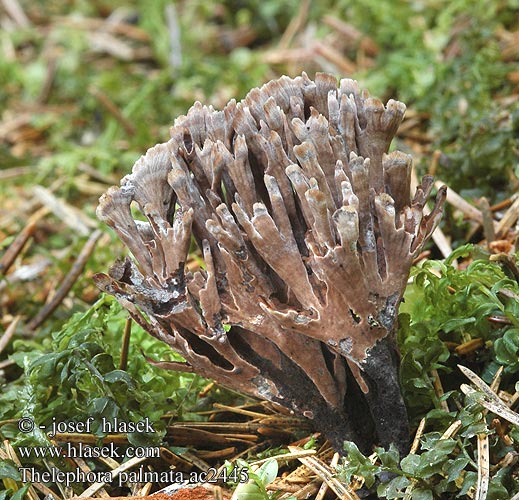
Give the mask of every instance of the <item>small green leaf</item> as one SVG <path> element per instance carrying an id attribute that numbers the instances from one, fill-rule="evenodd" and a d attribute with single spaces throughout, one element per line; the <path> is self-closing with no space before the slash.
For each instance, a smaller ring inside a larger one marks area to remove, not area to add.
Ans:
<path id="1" fill-rule="evenodd" d="M 412 500 L 433 500 L 433 495 L 431 491 L 427 489 L 427 490 L 419 488 L 415 488 L 413 491 L 411 496 Z"/>
<path id="2" fill-rule="evenodd" d="M 469 459 L 465 457 L 459 457 L 450 461 L 445 465 L 444 470 L 448 475 L 447 479 L 450 483 L 458 479 L 464 469 L 465 469 L 469 462 Z"/>
<path id="3" fill-rule="evenodd" d="M 18 490 L 11 496 L 11 500 L 23 500 L 28 490 L 31 485 L 32 484 L 28 483 Z"/>
<path id="4" fill-rule="evenodd" d="M 16 481 L 20 481 L 21 477 L 18 468 L 14 462 L 10 460 L 0 460 L 0 478 L 8 478 L 12 479 Z"/>
<path id="5" fill-rule="evenodd" d="M 414 475 L 420 463 L 420 457 L 415 454 L 410 454 L 403 458 L 401 462 L 401 468 L 403 472 L 411 476 Z"/>
<path id="6" fill-rule="evenodd" d="M 240 483 L 235 490 L 230 500 L 268 500 L 268 496 L 258 485 L 254 480 L 252 480 L 246 483 Z"/>
<path id="7" fill-rule="evenodd" d="M 277 476 L 278 472 L 278 463 L 276 459 L 271 459 L 266 462 L 256 471 L 256 476 L 257 474 L 259 480 L 265 485 L 267 485 L 274 481 Z"/>

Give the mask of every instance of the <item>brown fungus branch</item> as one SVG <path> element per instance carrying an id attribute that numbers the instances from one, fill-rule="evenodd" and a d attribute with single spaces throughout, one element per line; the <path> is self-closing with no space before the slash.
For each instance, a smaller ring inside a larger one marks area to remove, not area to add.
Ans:
<path id="1" fill-rule="evenodd" d="M 305 75 L 295 78 L 282 77 L 250 92 L 242 102 L 231 101 L 221 112 L 197 103 L 171 127 L 171 139 L 150 149 L 135 165 L 132 172 L 101 198 L 97 216 L 113 228 L 135 257 L 114 265 L 108 275 L 96 275 L 97 286 L 114 296 L 149 333 L 169 344 L 185 358 L 185 363 L 172 365 L 173 369 L 192 370 L 242 392 L 276 402 L 313 420 L 340 451 L 344 439 L 353 440 L 366 452 L 375 443 L 386 446 L 393 442 L 405 452 L 409 437 L 406 411 L 398 384 L 398 352 L 394 336 L 398 309 L 412 263 L 439 221 L 446 190 L 440 189 L 434 209 L 427 215 L 423 211 L 434 182 L 426 176 L 414 195 L 410 194 L 411 158 L 401 152 L 387 152 L 405 112 L 404 104 L 391 100 L 386 105 L 359 90 L 356 81 L 345 79 L 338 84 L 332 75 L 318 74 L 314 82 Z M 206 264 L 194 274 L 185 267 L 191 241 L 196 241 Z M 134 221 L 129 208 L 134 202 L 148 221 Z"/>

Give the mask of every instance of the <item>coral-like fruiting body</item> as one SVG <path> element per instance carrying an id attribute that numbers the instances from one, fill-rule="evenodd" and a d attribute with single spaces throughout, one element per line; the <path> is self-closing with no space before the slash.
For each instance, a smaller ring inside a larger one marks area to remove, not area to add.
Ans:
<path id="1" fill-rule="evenodd" d="M 313 420 L 339 449 L 344 439 L 355 440 L 365 451 L 375 442 L 385 445 L 394 442 L 404 451 L 408 440 L 407 416 L 398 383 L 398 354 L 394 337 L 398 309 L 413 261 L 438 222 L 445 193 L 440 189 L 434 209 L 426 216 L 423 210 L 432 187 L 432 178 L 425 177 L 413 197 L 410 192 L 411 157 L 400 152 L 387 152 L 405 112 L 405 105 L 392 99 L 386 104 L 360 91 L 356 82 L 344 78 L 339 85 L 332 75 L 318 74 L 313 82 L 305 74 L 295 79 L 284 77 L 253 90 L 240 102 L 231 101 L 221 112 L 197 103 L 171 127 L 171 140 L 153 147 L 135 163 L 132 173 L 101 197 L 97 215 L 112 227 L 135 257 L 115 264 L 108 275 L 96 274 L 97 286 L 116 297 L 142 327 L 183 355 L 185 362 L 164 363 L 168 368 L 197 372 L 244 393 L 271 400 Z M 192 239 L 197 244 L 206 266 L 192 273 L 185 267 Z M 134 201 L 147 221 L 135 221 L 129 209 Z"/>

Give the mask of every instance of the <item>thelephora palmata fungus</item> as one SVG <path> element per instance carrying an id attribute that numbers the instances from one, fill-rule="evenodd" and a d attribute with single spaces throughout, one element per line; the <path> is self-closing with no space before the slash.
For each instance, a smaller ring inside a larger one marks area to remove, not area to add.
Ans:
<path id="1" fill-rule="evenodd" d="M 197 373 L 246 394 L 272 401 L 311 419 L 339 451 L 345 439 L 353 441 L 365 452 L 375 443 L 384 446 L 394 443 L 405 453 L 409 438 L 408 419 L 399 384 L 399 356 L 395 338 L 398 309 L 413 261 L 439 221 L 446 190 L 439 190 L 434 208 L 427 215 L 423 212 L 434 182 L 427 175 L 412 195 L 410 191 L 412 157 L 399 151 L 387 152 L 405 112 L 405 104 L 392 100 L 385 104 L 361 91 L 355 81 L 318 73 L 313 81 L 305 74 L 296 78 L 282 77 L 250 91 L 241 102 L 230 101 L 221 112 L 197 103 L 173 124 L 170 141 L 150 148 L 118 186 L 110 188 L 100 199 L 97 216 L 112 227 L 134 256 L 115 263 L 107 274 L 94 277 L 99 288 L 115 296 L 139 325 L 182 355 L 186 362 L 163 363 L 172 369 Z M 185 267 L 194 241 L 204 259 L 200 270 L 192 272 Z M 135 221 L 130 208 L 135 204 L 144 216 Z"/>

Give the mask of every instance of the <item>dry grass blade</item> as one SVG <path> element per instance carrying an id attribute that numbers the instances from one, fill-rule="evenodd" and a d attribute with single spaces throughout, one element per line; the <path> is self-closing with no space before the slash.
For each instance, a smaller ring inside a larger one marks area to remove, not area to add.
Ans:
<path id="1" fill-rule="evenodd" d="M 455 347 L 455 352 L 461 356 L 468 355 L 480 348 L 484 346 L 484 341 L 480 338 L 475 338 L 461 344 Z"/>
<path id="2" fill-rule="evenodd" d="M 459 364 L 458 367 L 463 374 L 479 389 L 490 399 L 497 403 L 502 404 L 501 400 L 499 398 L 485 382 L 477 375 L 469 369 Z"/>
<path id="3" fill-rule="evenodd" d="M 18 234 L 12 243 L 6 251 L 0 260 L 0 273 L 5 274 L 13 263 L 16 258 L 20 253 L 28 240 L 33 234 L 36 228 L 36 224 L 33 220 Z"/>
<path id="4" fill-rule="evenodd" d="M 84 213 L 67 203 L 63 200 L 58 198 L 49 190 L 41 186 L 37 185 L 32 188 L 35 195 L 42 204 L 50 209 L 54 214 L 57 217 L 69 227 L 83 236 L 89 236 L 91 228 L 97 227 L 97 223 L 89 219 Z"/>
<path id="5" fill-rule="evenodd" d="M 30 166 L 22 166 L 18 167 L 13 167 L 5 169 L 0 172 L 0 180 L 5 180 L 22 176 L 31 173 L 34 169 Z"/>
<path id="6" fill-rule="evenodd" d="M 484 381 L 468 368 L 458 365 L 459 368 L 462 372 L 483 394 L 477 394 L 477 400 L 483 407 L 499 416 L 505 420 L 515 425 L 519 425 L 519 414 L 511 410 Z M 465 394 L 476 394 L 477 392 L 468 385 L 462 384 L 460 388 Z"/>
<path id="7" fill-rule="evenodd" d="M 305 0 L 301 2 L 298 12 L 291 20 L 287 28 L 283 34 L 278 45 L 279 49 L 285 49 L 289 47 L 296 34 L 302 30 L 307 19 L 309 11 L 310 5 L 310 0 Z"/>
<path id="8" fill-rule="evenodd" d="M 124 129 L 128 135 L 133 136 L 136 132 L 134 125 L 125 117 L 121 111 L 107 95 L 99 89 L 93 86 L 92 85 L 89 89 L 90 94 L 94 96 L 98 101 L 115 119 Z"/>
<path id="9" fill-rule="evenodd" d="M 466 394 L 477 394 L 477 400 L 480 405 L 507 421 L 515 425 L 519 425 L 519 414 L 511 410 L 504 403 L 500 401 L 496 401 L 492 398 L 490 398 L 484 394 L 480 394 L 469 386 L 463 384 L 461 387 L 462 392 Z"/>
<path id="10" fill-rule="evenodd" d="M 317 55 L 321 56 L 336 67 L 340 71 L 344 74 L 351 74 L 355 72 L 357 68 L 353 62 L 343 55 L 337 50 L 327 44 L 316 41 L 314 44 L 314 50 Z"/>
<path id="11" fill-rule="evenodd" d="M 323 500 L 326 495 L 329 488 L 327 483 L 323 482 L 315 498 L 315 500 Z M 339 459 L 339 454 L 335 453 L 330 464 L 331 467 L 336 467 L 338 463 Z"/>
<path id="12" fill-rule="evenodd" d="M 15 450 L 11 444 L 8 440 L 3 440 L 3 446 L 5 450 L 7 457 L 15 463 L 18 468 L 22 467 L 20 460 Z M 39 500 L 38 496 L 33 485 L 31 485 L 27 491 L 26 496 L 28 500 Z"/>
<path id="13" fill-rule="evenodd" d="M 440 438 L 440 440 L 444 440 L 452 438 L 458 431 L 462 427 L 462 423 L 460 420 L 456 420 L 450 425 Z M 421 421 L 411 448 L 410 454 L 416 453 L 419 444 L 419 440 L 426 422 L 425 417 Z M 418 483 L 418 479 L 412 478 L 411 483 L 406 489 L 404 495 L 403 500 L 411 500 L 413 495 L 412 495 L 415 488 Z"/>
<path id="14" fill-rule="evenodd" d="M 214 403 L 212 407 L 219 410 L 223 410 L 255 418 L 263 418 L 267 416 L 266 414 L 245 409 L 246 408 L 234 407 L 219 403 Z"/>
<path id="15" fill-rule="evenodd" d="M 29 28 L 31 25 L 31 23 L 20 4 L 17 0 L 2 0 L 2 4 L 5 10 L 16 24 L 22 28 Z"/>
<path id="16" fill-rule="evenodd" d="M 418 449 L 418 448 L 422 434 L 425 427 L 426 419 L 422 418 L 417 429 L 410 451 L 410 454 L 415 454 Z"/>
<path id="17" fill-rule="evenodd" d="M 441 398 L 444 394 L 444 391 L 438 371 L 434 368 L 431 372 L 433 379 L 433 386 L 437 397 L 440 402 L 440 407 L 449 413 L 448 402 Z"/>
<path id="18" fill-rule="evenodd" d="M 489 440 L 487 434 L 479 434 L 477 443 L 478 459 L 478 476 L 475 496 L 475 500 L 485 500 L 487 496 L 489 485 L 490 472 L 489 471 Z"/>
<path id="19" fill-rule="evenodd" d="M 334 492 L 341 500 L 360 500 L 357 494 L 334 476 L 334 472 L 330 470 L 329 466 L 316 457 L 300 457 L 298 460 L 320 477 Z M 300 451 L 299 449 L 290 445 L 288 449 L 292 452 Z"/>
<path id="20" fill-rule="evenodd" d="M 462 424 L 461 420 L 456 420 L 450 425 L 442 435 L 440 439 L 448 439 L 454 436 L 462 426 Z"/>
<path id="21" fill-rule="evenodd" d="M 493 392 L 497 394 L 498 392 L 504 370 L 504 366 L 500 366 L 495 375 L 490 386 L 490 388 Z"/>

